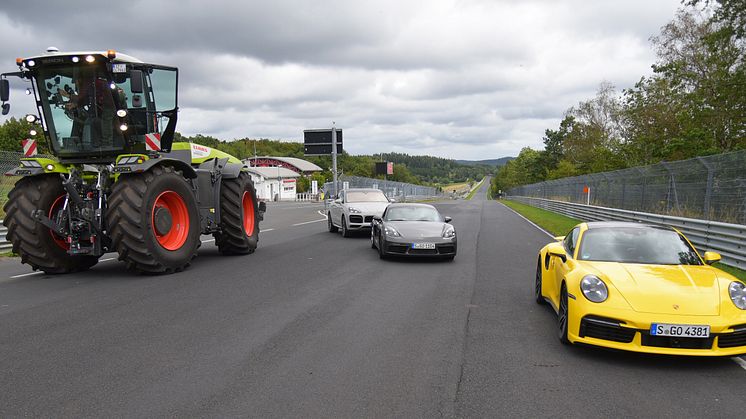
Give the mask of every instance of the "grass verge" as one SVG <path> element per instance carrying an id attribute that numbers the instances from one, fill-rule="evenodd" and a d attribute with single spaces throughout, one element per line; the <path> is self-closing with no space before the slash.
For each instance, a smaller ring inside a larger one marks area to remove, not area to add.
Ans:
<path id="1" fill-rule="evenodd" d="M 564 235 L 573 227 L 582 221 L 559 214 L 517 202 L 508 200 L 502 200 L 501 202 L 541 227 L 556 236 Z M 713 266 L 741 280 L 746 282 L 746 271 L 741 269 L 720 263 L 717 263 Z"/>
<path id="2" fill-rule="evenodd" d="M 522 215 L 550 233 L 555 236 L 559 236 L 564 235 L 582 221 L 549 211 L 524 204 L 515 201 L 505 200 L 499 201 Z"/>
<path id="3" fill-rule="evenodd" d="M 476 193 L 484 182 L 485 178 L 483 178 L 480 182 L 476 184 L 474 188 L 472 189 L 468 195 L 467 194 L 466 200 L 471 200 Z"/>

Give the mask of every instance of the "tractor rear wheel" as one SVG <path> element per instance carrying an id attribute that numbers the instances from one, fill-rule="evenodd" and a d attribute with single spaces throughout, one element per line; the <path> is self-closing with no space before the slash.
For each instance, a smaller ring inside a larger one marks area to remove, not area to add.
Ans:
<path id="1" fill-rule="evenodd" d="M 228 255 L 241 255 L 253 253 L 258 245 L 259 231 L 258 202 L 254 186 L 249 174 L 242 171 L 236 179 L 223 179 L 221 187 L 220 208 L 220 232 L 214 234 L 216 244 L 220 253 Z"/>
<path id="2" fill-rule="evenodd" d="M 64 238 L 59 236 L 47 227 L 33 219 L 31 215 L 34 210 L 41 209 L 51 220 L 56 220 L 59 210 L 63 208 L 66 196 L 59 175 L 41 175 L 20 179 L 8 195 L 9 199 L 5 205 L 4 210 L 6 214 L 3 223 L 8 229 L 6 239 L 11 242 L 13 252 L 21 256 L 21 263 L 27 263 L 35 270 L 40 270 L 48 274 L 59 274 L 87 270 L 98 262 L 98 258 L 93 256 L 72 256 L 67 253 L 69 245 Z"/>
<path id="3" fill-rule="evenodd" d="M 188 267 L 201 243 L 200 238 L 200 225 L 196 201 L 192 189 L 181 172 L 167 166 L 157 166 L 144 174 L 122 175 L 113 187 L 108 204 L 107 219 L 113 249 L 119 253 L 119 259 L 125 262 L 128 269 L 143 273 L 154 274 L 178 272 Z"/>

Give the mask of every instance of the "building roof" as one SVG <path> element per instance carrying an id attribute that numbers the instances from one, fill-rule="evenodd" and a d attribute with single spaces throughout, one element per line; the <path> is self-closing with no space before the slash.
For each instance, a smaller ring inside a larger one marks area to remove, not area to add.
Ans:
<path id="1" fill-rule="evenodd" d="M 300 174 L 292 170 L 282 167 L 250 167 L 249 170 L 259 174 L 266 179 L 291 178 L 296 178 L 300 177 Z"/>
<path id="2" fill-rule="evenodd" d="M 260 156 L 255 158 L 249 158 L 244 160 L 245 164 L 255 167 L 269 167 L 280 166 L 301 173 L 318 172 L 323 170 L 322 168 L 308 161 L 299 158 L 289 157 Z"/>

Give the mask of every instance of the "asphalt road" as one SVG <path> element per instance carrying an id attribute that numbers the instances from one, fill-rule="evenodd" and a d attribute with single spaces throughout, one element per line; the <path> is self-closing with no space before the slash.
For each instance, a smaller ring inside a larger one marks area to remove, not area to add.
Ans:
<path id="1" fill-rule="evenodd" d="M 535 254 L 549 237 L 499 203 L 484 199 L 486 184 L 473 200 L 435 203 L 444 214 L 452 216 L 459 236 L 459 254 L 453 262 L 435 261 L 379 260 L 366 235 L 346 239 L 326 231 L 322 205 L 311 203 L 270 203 L 256 254 L 224 258 L 208 240 L 188 271 L 168 276 L 139 276 L 128 273 L 118 261 L 106 259 L 86 273 L 62 276 L 33 274 L 16 259 L 0 260 L 0 417 L 38 416 L 49 417 L 215 416 L 286 417 L 743 417 L 746 370 L 731 359 L 653 357 L 561 345 L 555 335 L 555 313 L 532 302 Z"/>

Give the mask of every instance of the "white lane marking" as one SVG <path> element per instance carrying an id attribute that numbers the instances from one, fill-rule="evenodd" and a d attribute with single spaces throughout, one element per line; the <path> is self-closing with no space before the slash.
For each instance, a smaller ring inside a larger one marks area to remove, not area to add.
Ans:
<path id="1" fill-rule="evenodd" d="M 204 243 L 211 242 L 215 241 L 214 237 L 213 239 L 202 240 L 201 242 Z"/>
<path id="2" fill-rule="evenodd" d="M 99 260 L 99 262 L 105 262 L 115 260 L 117 259 L 114 257 L 110 257 L 112 258 L 107 258 Z"/>
<path id="3" fill-rule="evenodd" d="M 305 222 L 300 223 L 292 224 L 292 226 L 297 226 L 314 223 L 319 222 L 326 221 L 326 218 L 322 219 Z"/>
<path id="4" fill-rule="evenodd" d="M 273 228 L 269 228 L 260 230 L 262 232 L 266 232 L 276 230 Z"/>
<path id="5" fill-rule="evenodd" d="M 28 276 L 44 274 L 44 272 L 38 271 L 39 272 L 34 272 L 23 274 L 16 275 L 9 277 L 12 279 L 24 277 Z"/>
<path id="6" fill-rule="evenodd" d="M 320 215 L 325 217 L 326 220 L 327 216 L 326 213 L 321 210 L 320 210 L 316 212 L 320 214 Z"/>
<path id="7" fill-rule="evenodd" d="M 746 370 L 746 360 L 740 357 L 732 357 L 731 359 L 735 362 L 742 368 Z"/>
<path id="8" fill-rule="evenodd" d="M 550 237 L 554 238 L 555 236 L 550 233 L 541 227 L 531 221 L 522 215 L 506 205 L 501 203 L 501 205 L 505 206 L 508 209 L 513 212 L 520 217 Z"/>

